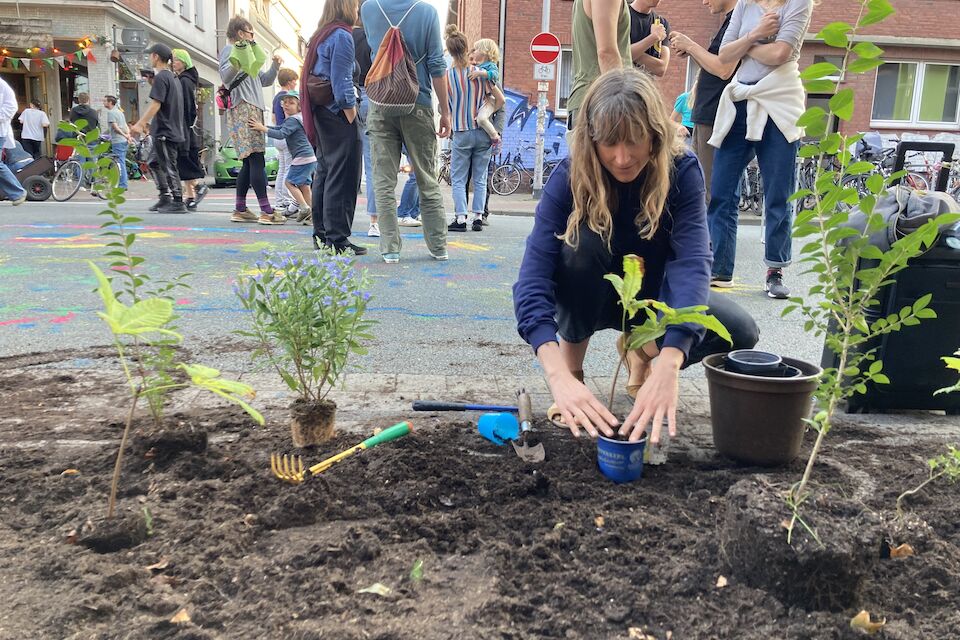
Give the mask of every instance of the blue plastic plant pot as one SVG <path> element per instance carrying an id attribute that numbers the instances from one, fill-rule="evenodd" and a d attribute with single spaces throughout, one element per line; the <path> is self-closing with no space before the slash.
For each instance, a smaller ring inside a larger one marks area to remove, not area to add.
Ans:
<path id="1" fill-rule="evenodd" d="M 478 422 L 478 431 L 481 436 L 494 443 L 501 446 L 505 445 L 507 441 L 519 438 L 519 424 L 516 415 L 512 413 L 485 413 L 480 418 Z"/>
<path id="2" fill-rule="evenodd" d="M 644 454 L 647 439 L 645 434 L 642 439 L 636 442 L 621 441 L 599 436 L 597 442 L 598 466 L 602 474 L 610 480 L 617 484 L 631 482 L 640 478 L 642 474 Z"/>
<path id="3" fill-rule="evenodd" d="M 734 350 L 726 355 L 726 370 L 736 373 L 751 375 L 776 375 L 782 361 L 781 357 L 775 354 L 751 349 Z"/>

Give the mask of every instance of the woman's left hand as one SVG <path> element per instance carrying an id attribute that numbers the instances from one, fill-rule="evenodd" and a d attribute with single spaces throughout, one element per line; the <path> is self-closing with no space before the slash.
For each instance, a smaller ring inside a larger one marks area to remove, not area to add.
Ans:
<path id="1" fill-rule="evenodd" d="M 281 66 L 283 62 L 283 61 L 280 55 L 274 55 L 272 58 L 273 63 L 277 66 Z"/>
<path id="2" fill-rule="evenodd" d="M 650 444 L 655 445 L 660 442 L 660 433 L 664 418 L 668 419 L 670 437 L 676 436 L 676 412 L 679 389 L 679 370 L 684 360 L 684 353 L 678 349 L 666 347 L 652 364 L 652 372 L 638 392 L 633 410 L 624 422 L 619 431 L 620 435 L 629 435 L 629 441 L 638 441 L 650 426 Z"/>

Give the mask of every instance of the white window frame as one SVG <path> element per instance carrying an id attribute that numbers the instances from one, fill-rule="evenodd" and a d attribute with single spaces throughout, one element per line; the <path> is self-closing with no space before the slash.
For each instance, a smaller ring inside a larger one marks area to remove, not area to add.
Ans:
<path id="1" fill-rule="evenodd" d="M 698 63 L 694 60 L 692 56 L 687 56 L 687 61 L 685 83 L 685 87 L 684 91 L 687 92 L 692 91 L 695 85 L 696 85 L 701 68 Z"/>
<path id="2" fill-rule="evenodd" d="M 190 0 L 178 0 L 179 4 L 179 14 L 182 19 L 190 23 L 192 17 L 192 13 L 190 10 Z"/>
<path id="3" fill-rule="evenodd" d="M 555 117 L 568 117 L 568 110 L 564 108 L 560 108 L 560 78 L 562 77 L 563 61 L 563 56 L 564 52 L 570 52 L 572 67 L 573 45 L 561 45 L 561 52 L 557 59 L 556 66 L 556 85 L 554 105 L 554 113 Z M 571 73 L 571 91 L 573 83 L 573 77 Z"/>
<path id="4" fill-rule="evenodd" d="M 922 61 L 914 60 L 884 60 L 889 64 L 913 64 L 917 66 L 917 71 L 915 80 L 913 101 L 911 105 L 911 116 L 909 120 L 886 120 L 873 118 L 873 110 L 879 78 L 879 68 L 874 77 L 873 99 L 870 106 L 871 114 L 870 126 L 874 128 L 915 129 L 939 130 L 960 128 L 960 104 L 958 104 L 957 117 L 954 121 L 940 122 L 928 122 L 919 120 L 919 116 L 926 70 L 927 65 L 960 67 L 960 64 L 946 61 L 926 60 Z"/>
<path id="5" fill-rule="evenodd" d="M 204 19 L 204 14 L 203 7 L 205 0 L 194 0 L 194 23 L 197 29 L 201 30 L 205 30 L 203 25 Z"/>
<path id="6" fill-rule="evenodd" d="M 840 58 L 841 64 L 834 64 L 838 67 L 842 67 L 842 62 L 844 55 L 838 55 L 832 54 L 826 53 L 828 54 L 816 54 L 814 57 L 814 63 L 818 62 L 817 58 L 821 58 L 820 62 L 830 62 L 825 58 Z M 836 82 L 842 81 L 840 75 L 829 75 L 831 76 L 826 76 L 822 79 L 830 80 Z M 871 111 L 872 109 L 872 102 L 871 104 Z"/>
<path id="7" fill-rule="evenodd" d="M 163 0 L 163 6 L 171 11 L 176 12 L 177 8 L 175 5 L 175 0 Z"/>

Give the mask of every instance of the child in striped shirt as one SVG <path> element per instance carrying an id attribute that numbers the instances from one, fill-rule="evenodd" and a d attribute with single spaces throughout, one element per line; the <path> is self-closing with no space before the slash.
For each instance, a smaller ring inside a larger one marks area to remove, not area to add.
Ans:
<path id="1" fill-rule="evenodd" d="M 497 146 L 501 143 L 500 135 L 492 121 L 493 115 L 502 108 L 505 103 L 505 97 L 498 85 L 499 79 L 499 69 L 497 65 L 500 56 L 498 46 L 492 39 L 484 38 L 476 41 L 470 54 L 470 61 L 474 66 L 469 75 L 470 79 L 481 79 L 486 80 L 487 93 L 483 104 L 477 114 L 477 123 L 490 137 L 492 146 Z"/>

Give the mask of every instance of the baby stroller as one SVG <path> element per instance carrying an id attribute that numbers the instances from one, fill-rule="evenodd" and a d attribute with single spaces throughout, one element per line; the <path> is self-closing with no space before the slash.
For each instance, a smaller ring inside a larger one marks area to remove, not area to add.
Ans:
<path id="1" fill-rule="evenodd" d="M 4 149 L 2 153 L 2 160 L 8 167 L 26 191 L 27 201 L 44 201 L 50 198 L 52 191 L 51 181 L 49 177 L 53 169 L 53 162 L 47 157 L 42 157 L 35 160 L 23 148 L 18 140 L 14 148 Z"/>

